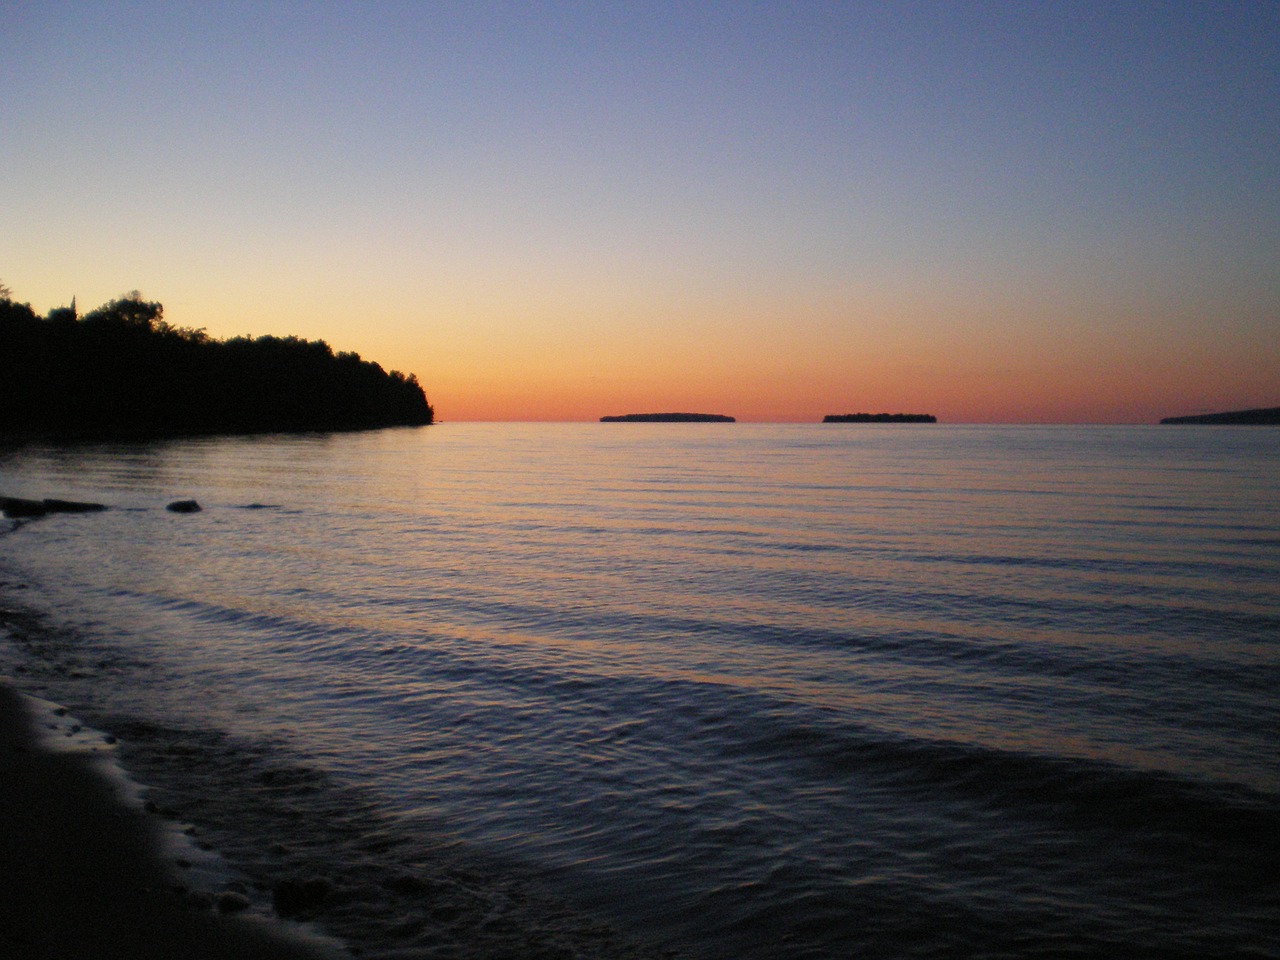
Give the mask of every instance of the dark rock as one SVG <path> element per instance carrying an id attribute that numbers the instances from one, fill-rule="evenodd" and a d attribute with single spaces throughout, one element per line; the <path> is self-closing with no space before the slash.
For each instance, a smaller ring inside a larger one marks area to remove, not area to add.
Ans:
<path id="1" fill-rule="evenodd" d="M 166 507 L 167 511 L 178 513 L 191 513 L 200 512 L 202 509 L 198 502 L 192 499 L 171 502 Z"/>
<path id="2" fill-rule="evenodd" d="M 44 501 L 29 500 L 20 498 L 0 497 L 0 510 L 6 518 L 40 517 L 47 514 L 48 509 Z"/>
<path id="3" fill-rule="evenodd" d="M 104 505 L 99 503 L 71 501 L 50 498 L 46 498 L 42 501 L 48 512 L 75 513 L 82 513 L 103 511 L 108 508 Z"/>
<path id="4" fill-rule="evenodd" d="M 5 497 L 0 497 L 0 509 L 7 518 L 30 517 L 39 517 L 51 513 L 78 513 L 95 512 L 107 509 L 105 505 L 97 503 L 63 500 L 55 498 L 46 498 L 39 500 Z"/>
<path id="5" fill-rule="evenodd" d="M 273 891 L 272 901 L 275 912 L 281 917 L 292 918 L 314 910 L 323 904 L 330 894 L 330 884 L 322 878 L 314 878 L 303 881 L 285 880 L 278 883 Z"/>

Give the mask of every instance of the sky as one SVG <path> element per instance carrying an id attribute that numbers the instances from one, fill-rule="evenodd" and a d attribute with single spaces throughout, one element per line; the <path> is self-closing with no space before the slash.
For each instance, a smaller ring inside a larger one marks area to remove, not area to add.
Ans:
<path id="1" fill-rule="evenodd" d="M 41 313 L 72 301 L 83 311 L 134 289 L 164 304 L 167 321 L 217 336 L 298 334 L 418 376 L 442 420 L 593 420 L 610 413 L 681 411 L 731 414 L 744 421 L 814 421 L 831 412 L 925 412 L 945 422 L 1149 422 L 1169 415 L 1280 405 L 1280 1 L 1076 2 L 555 2 L 0 2 L 0 281 Z"/>

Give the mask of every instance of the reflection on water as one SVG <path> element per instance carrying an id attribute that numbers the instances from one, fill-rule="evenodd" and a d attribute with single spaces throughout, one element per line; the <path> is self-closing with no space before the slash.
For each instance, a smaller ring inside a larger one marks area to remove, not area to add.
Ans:
<path id="1" fill-rule="evenodd" d="M 1060 954 L 1065 942 L 1091 957 L 1158 950 L 1202 956 L 1277 949 L 1267 917 L 1280 777 L 1273 760 L 1280 625 L 1280 431 L 1257 429 L 446 424 L 423 430 L 24 451 L 0 458 L 0 490 L 9 495 L 80 497 L 138 510 L 43 521 L 3 540 L 7 560 L 29 576 L 33 595 L 79 632 L 77 655 L 97 657 L 97 671 L 29 667 L 54 698 L 175 728 L 216 730 L 288 751 L 377 797 L 382 812 L 495 852 L 551 877 L 579 900 L 692 955 L 750 957 Z M 206 512 L 178 519 L 158 508 L 176 496 L 200 499 Z"/>

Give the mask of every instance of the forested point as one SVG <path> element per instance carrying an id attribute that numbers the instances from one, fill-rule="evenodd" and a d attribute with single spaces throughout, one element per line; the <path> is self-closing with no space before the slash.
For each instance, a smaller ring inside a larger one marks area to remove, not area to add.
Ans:
<path id="1" fill-rule="evenodd" d="M 144 300 L 136 290 L 79 317 L 74 306 L 57 308 L 40 318 L 28 304 L 13 301 L 7 288 L 0 284 L 0 436 L 12 438 L 44 437 L 71 438 L 360 429 L 433 423 L 434 412 L 415 376 L 390 371 L 351 352 L 335 353 L 326 342 L 276 336 L 211 338 L 201 329 L 178 328 L 164 321 L 162 304 Z"/>

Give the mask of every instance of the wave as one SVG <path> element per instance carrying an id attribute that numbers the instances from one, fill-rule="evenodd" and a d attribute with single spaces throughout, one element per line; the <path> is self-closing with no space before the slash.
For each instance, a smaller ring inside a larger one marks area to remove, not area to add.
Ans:
<path id="1" fill-rule="evenodd" d="M 1183 777 L 1163 771 L 1143 770 L 1112 763 L 994 749 L 971 743 L 887 737 L 868 729 L 803 727 L 779 723 L 777 729 L 750 742 L 749 751 L 763 757 L 786 757 L 791 763 L 812 768 L 823 779 L 858 778 L 884 788 L 941 803 L 952 796 L 991 810 L 1013 811 L 1074 829 L 1146 830 L 1165 838 L 1182 835 L 1204 842 L 1251 851 L 1250 858 L 1271 858 L 1280 853 L 1280 796 L 1243 785 Z"/>

